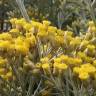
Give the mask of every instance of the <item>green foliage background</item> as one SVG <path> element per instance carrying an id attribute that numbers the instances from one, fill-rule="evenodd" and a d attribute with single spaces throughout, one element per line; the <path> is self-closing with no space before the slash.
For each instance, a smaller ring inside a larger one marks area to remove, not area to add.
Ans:
<path id="1" fill-rule="evenodd" d="M 96 1 L 94 0 L 21 0 L 24 4 L 27 11 L 28 15 L 30 18 L 30 19 L 34 19 L 38 21 L 41 21 L 46 19 L 51 21 L 53 25 L 54 25 L 60 28 L 64 29 L 68 29 L 74 31 L 77 35 L 80 31 L 82 32 L 86 31 L 86 24 L 87 20 L 92 19 L 93 19 L 94 23 L 96 21 L 95 19 L 95 15 L 96 7 L 95 9 Z M 22 17 L 21 13 L 16 2 L 16 0 L 0 0 L 0 19 L 7 19 L 15 17 Z"/>

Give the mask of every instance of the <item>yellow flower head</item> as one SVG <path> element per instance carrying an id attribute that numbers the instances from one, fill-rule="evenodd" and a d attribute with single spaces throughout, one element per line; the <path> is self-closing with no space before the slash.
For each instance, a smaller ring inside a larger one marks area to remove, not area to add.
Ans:
<path id="1" fill-rule="evenodd" d="M 13 18 L 9 20 L 11 21 L 10 22 L 13 24 L 14 24 L 17 19 L 18 18 Z"/>
<path id="2" fill-rule="evenodd" d="M 86 48 L 86 47 L 89 43 L 89 41 L 85 40 L 83 40 L 80 45 L 80 48 Z"/>
<path id="3" fill-rule="evenodd" d="M 82 80 L 87 80 L 89 78 L 89 74 L 87 72 L 83 72 L 79 74 L 79 78 Z"/>
<path id="4" fill-rule="evenodd" d="M 61 45 L 64 44 L 64 37 L 62 36 L 57 36 L 59 35 L 55 36 L 55 39 L 56 43 Z"/>
<path id="5" fill-rule="evenodd" d="M 40 59 L 41 63 L 48 63 L 49 62 L 49 58 L 47 57 L 42 58 Z"/>
<path id="6" fill-rule="evenodd" d="M 48 63 L 44 63 L 43 65 L 42 63 L 42 68 L 45 74 L 50 74 L 51 69 L 50 68 L 50 64 Z"/>
<path id="7" fill-rule="evenodd" d="M 7 61 L 8 60 L 1 57 L 0 58 L 0 67 L 2 67 L 6 65 Z"/>
<path id="8" fill-rule="evenodd" d="M 90 50 L 94 50 L 95 48 L 95 46 L 93 45 L 89 45 L 86 47 Z"/>
<path id="9" fill-rule="evenodd" d="M 42 63 L 42 68 L 46 70 L 50 68 L 50 67 L 49 63 L 44 63 L 43 65 Z"/>
<path id="10" fill-rule="evenodd" d="M 71 46 L 75 47 L 75 46 L 80 44 L 81 43 L 81 39 L 78 37 L 77 37 L 73 39 L 70 43 Z"/>
<path id="11" fill-rule="evenodd" d="M 3 33 L 1 34 L 0 35 L 0 40 L 12 40 L 12 38 L 11 34 L 7 33 Z"/>
<path id="12" fill-rule="evenodd" d="M 25 45 L 15 45 L 15 47 L 16 51 L 21 53 L 22 54 L 26 55 L 29 51 L 29 48 Z"/>
<path id="13" fill-rule="evenodd" d="M 11 71 L 9 71 L 5 76 L 7 80 L 10 80 L 11 79 L 13 75 Z"/>
<path id="14" fill-rule="evenodd" d="M 45 39 L 48 35 L 48 32 L 44 31 L 39 31 L 37 34 L 37 36 L 41 38 L 45 37 Z"/>
<path id="15" fill-rule="evenodd" d="M 53 73 L 57 74 L 60 73 L 60 74 L 65 71 L 68 67 L 65 63 L 54 63 L 53 66 Z"/>
<path id="16" fill-rule="evenodd" d="M 77 65 L 80 64 L 82 64 L 82 59 L 78 58 L 74 58 L 73 62 Z"/>
<path id="17" fill-rule="evenodd" d="M 48 29 L 48 33 L 50 34 L 54 34 L 57 30 L 57 28 L 52 26 L 49 26 Z"/>
<path id="18" fill-rule="evenodd" d="M 72 36 L 73 34 L 73 32 L 69 31 L 65 31 L 64 34 L 66 36 Z"/>
<path id="19" fill-rule="evenodd" d="M 16 25 L 21 25 L 22 27 L 25 23 L 26 24 L 25 20 L 23 19 L 17 19 L 15 22 Z"/>
<path id="20" fill-rule="evenodd" d="M 68 67 L 66 64 L 62 63 L 63 64 L 58 64 L 57 68 L 58 66 L 58 69 L 63 70 L 67 69 Z"/>
<path id="21" fill-rule="evenodd" d="M 93 62 L 93 58 L 88 56 L 87 55 L 84 59 L 85 62 L 92 63 Z"/>
<path id="22" fill-rule="evenodd" d="M 92 28 L 91 26 L 91 31 L 94 32 L 96 32 L 96 27 L 94 25 Z"/>
<path id="23" fill-rule="evenodd" d="M 58 35 L 63 36 L 64 36 L 64 31 L 60 29 L 57 30 Z"/>
<path id="24" fill-rule="evenodd" d="M 0 68 L 0 76 L 5 74 L 6 73 L 6 69 L 4 68 Z"/>
<path id="25" fill-rule="evenodd" d="M 49 26 L 51 23 L 52 22 L 48 21 L 44 20 L 43 23 L 45 26 Z"/>
<path id="26" fill-rule="evenodd" d="M 61 55 L 60 57 L 63 62 L 67 62 L 69 59 L 70 58 L 66 55 Z"/>
<path id="27" fill-rule="evenodd" d="M 29 36 L 31 37 L 26 37 L 24 40 L 25 42 L 30 44 L 30 46 L 32 46 L 36 45 L 36 39 L 34 35 Z"/>
<path id="28" fill-rule="evenodd" d="M 96 72 L 96 69 L 92 64 L 89 63 L 81 65 L 81 71 L 89 73 L 93 73 Z"/>
<path id="29" fill-rule="evenodd" d="M 32 28 L 32 25 L 28 23 L 27 22 L 24 26 L 24 29 L 28 31 L 29 30 Z"/>
<path id="30" fill-rule="evenodd" d="M 93 21 L 89 21 L 88 24 L 90 27 L 96 26 L 95 25 Z"/>
<path id="31" fill-rule="evenodd" d="M 59 63 L 63 60 L 62 59 L 58 57 L 59 58 L 55 58 L 54 61 L 55 63 Z"/>
<path id="32" fill-rule="evenodd" d="M 74 67 L 73 70 L 74 73 L 79 74 L 80 70 L 80 67 Z"/>
<path id="33" fill-rule="evenodd" d="M 33 33 L 29 32 L 31 33 L 26 32 L 26 38 L 29 37 L 33 36 Z"/>
<path id="34" fill-rule="evenodd" d="M 8 32 L 13 33 L 18 33 L 21 32 L 17 29 L 12 29 Z"/>
<path id="35" fill-rule="evenodd" d="M 40 28 L 38 27 L 42 25 L 43 24 L 35 21 L 31 21 L 31 25 L 35 27 L 36 28 Z"/>
<path id="36" fill-rule="evenodd" d="M 83 52 L 78 52 L 77 54 L 77 58 L 78 57 L 82 59 L 85 59 L 86 58 L 86 54 Z"/>
<path id="37" fill-rule="evenodd" d="M 96 66 L 96 60 L 94 60 L 93 63 L 94 66 Z"/>
<path id="38" fill-rule="evenodd" d="M 10 48 L 10 43 L 11 45 L 10 41 L 6 40 L 6 41 L 1 40 L 0 43 L 0 48 L 2 48 L 6 49 Z"/>
<path id="39" fill-rule="evenodd" d="M 24 43 L 25 37 L 21 36 L 18 37 L 14 39 L 16 45 L 17 44 L 22 45 Z"/>

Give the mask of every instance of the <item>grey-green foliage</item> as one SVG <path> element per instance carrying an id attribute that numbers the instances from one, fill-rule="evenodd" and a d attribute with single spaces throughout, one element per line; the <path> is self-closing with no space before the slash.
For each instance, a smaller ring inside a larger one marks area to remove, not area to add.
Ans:
<path id="1" fill-rule="evenodd" d="M 81 31 L 86 31 L 86 22 L 90 19 L 91 19 L 95 22 L 96 22 L 95 17 L 96 13 L 95 15 L 96 10 L 95 6 L 96 4 L 96 0 L 22 0 L 27 11 L 28 15 L 30 18 L 30 19 L 34 18 L 36 20 L 41 21 L 45 19 L 49 20 L 53 23 L 52 24 L 58 27 L 63 29 L 67 29 L 68 27 L 68 29 L 73 31 L 77 34 Z M 22 17 L 22 15 L 20 11 L 20 7 L 19 9 L 17 2 L 16 4 L 16 0 L 6 0 L 6 2 L 2 0 L 0 1 L 4 2 L 0 5 L 0 10 L 1 10 L 0 12 L 4 12 L 5 16 L 5 18 L 10 17 L 8 18 L 15 17 Z M 2 7 L 3 5 L 3 11 L 2 9 L 1 5 Z M 4 17 L 3 15 L 2 17 Z"/>
<path id="2" fill-rule="evenodd" d="M 63 16 L 59 16 L 58 17 L 58 24 L 60 28 L 61 28 L 68 25 L 69 26 L 68 28 L 74 31 L 78 34 L 79 31 L 85 31 L 86 29 L 86 25 L 88 24 L 86 24 L 89 19 L 94 20 L 92 21 L 96 22 L 95 17 L 95 13 L 96 7 L 95 9 L 96 1 L 96 0 L 91 1 L 93 0 L 62 0 L 62 2 L 60 6 L 60 8 L 59 15 L 61 14 Z M 62 19 L 61 17 L 62 17 L 64 18 Z M 69 28 L 70 27 L 72 28 Z"/>

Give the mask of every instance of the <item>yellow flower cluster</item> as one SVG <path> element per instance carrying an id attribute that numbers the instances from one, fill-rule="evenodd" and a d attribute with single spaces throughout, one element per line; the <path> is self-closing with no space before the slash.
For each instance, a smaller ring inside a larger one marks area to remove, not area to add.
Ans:
<path id="1" fill-rule="evenodd" d="M 26 55 L 29 51 L 30 48 L 34 47 L 36 43 L 36 39 L 32 32 L 26 32 L 28 31 L 27 30 L 24 25 L 24 28 L 23 25 L 24 23 L 25 25 L 26 23 L 27 27 L 28 29 L 30 25 L 30 24 L 25 21 L 26 20 L 22 19 L 19 20 L 15 18 L 9 21 L 13 23 L 12 24 L 14 23 L 14 28 L 9 31 L 10 32 L 5 33 L 1 33 L 0 36 L 0 49 L 8 50 L 6 51 L 12 50 L 18 53 L 20 53 Z M 23 28 L 22 31 L 20 28 L 16 27 L 17 24 L 18 26 Z M 26 30 L 26 31 L 23 31 L 25 28 Z M 27 24 L 29 24 L 29 25 L 27 25 Z"/>
<path id="2" fill-rule="evenodd" d="M 8 68 L 7 61 L 8 60 L 1 57 L 0 58 L 0 75 L 3 79 L 7 80 L 11 80 L 12 78 L 12 72 L 10 68 Z"/>
<path id="3" fill-rule="evenodd" d="M 66 64 L 61 61 L 62 59 L 58 57 L 59 58 L 55 58 L 53 63 L 49 61 L 49 58 L 47 57 L 43 57 L 45 58 L 41 58 L 39 65 L 37 63 L 36 66 L 38 68 L 42 68 L 45 74 L 54 74 L 63 73 L 67 68 L 68 67 L 67 64 Z"/>
<path id="4" fill-rule="evenodd" d="M 95 61 L 96 57 L 95 58 L 96 50 L 96 43 L 94 38 L 96 37 L 95 26 L 93 22 L 91 21 L 90 20 L 89 25 L 88 32 L 83 36 L 85 37 L 79 36 L 74 37 L 70 31 L 65 31 L 65 32 L 61 30 L 57 29 L 54 27 L 50 26 L 49 25 L 48 30 L 47 32 L 45 28 L 45 31 L 46 35 L 41 35 L 44 36 L 45 40 L 48 39 L 51 43 L 52 44 L 56 44 L 55 48 L 59 43 L 59 47 L 62 46 L 60 47 L 64 48 L 64 53 L 67 55 L 60 55 L 60 56 L 55 58 L 53 63 L 53 60 L 52 62 L 46 58 L 41 59 L 42 65 L 41 63 L 41 67 L 45 70 L 46 69 L 48 73 L 49 71 L 47 70 L 49 70 L 56 74 L 63 72 L 65 72 L 62 70 L 68 70 L 66 69 L 70 68 L 74 74 L 75 75 L 82 80 L 84 80 L 95 77 L 96 71 L 96 59 Z M 40 33 L 43 34 L 43 32 Z M 90 37 L 92 38 L 89 38 Z"/>
<path id="5" fill-rule="evenodd" d="M 11 24 L 12 22 L 12 28 L 9 32 L 3 33 L 0 34 L 0 52 L 5 52 L 7 53 L 3 56 L 10 54 L 10 50 L 14 55 L 18 56 L 22 54 L 24 56 L 28 56 L 29 59 L 34 60 L 31 62 L 35 62 L 34 66 L 38 69 L 43 70 L 43 73 L 46 74 L 60 74 L 64 73 L 70 69 L 73 73 L 75 75 L 82 80 L 87 80 L 85 79 L 91 78 L 91 76 L 95 77 L 96 71 L 96 38 L 96 29 L 95 25 L 92 20 L 89 23 L 88 32 L 82 36 L 74 36 L 72 32 L 70 31 L 64 31 L 53 26 L 52 26 L 50 21 L 48 21 L 44 20 L 42 23 L 34 21 L 27 22 L 22 18 L 20 19 L 15 18 L 10 20 Z M 1 70 L 0 72 L 2 73 L 3 71 Z M 2 60 L 0 61 L 1 63 L 2 61 Z"/>
<path id="6" fill-rule="evenodd" d="M 94 74 L 96 71 L 96 69 L 92 64 L 88 63 L 86 64 L 84 64 L 79 67 L 74 67 L 73 72 L 77 74 L 79 74 L 79 78 L 83 80 L 88 79 L 90 75 Z"/>

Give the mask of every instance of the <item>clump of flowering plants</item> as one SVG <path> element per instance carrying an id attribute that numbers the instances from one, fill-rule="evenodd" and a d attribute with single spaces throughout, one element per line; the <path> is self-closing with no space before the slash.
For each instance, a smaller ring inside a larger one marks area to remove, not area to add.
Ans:
<path id="1" fill-rule="evenodd" d="M 14 18 L 9 21 L 12 23 L 12 28 L 9 32 L 3 33 L 0 34 L 0 94 L 3 96 L 95 96 L 96 94 L 96 84 L 95 86 L 96 80 L 96 29 L 95 25 L 93 21 L 89 21 L 88 24 L 88 30 L 85 34 L 80 36 L 76 36 L 70 31 L 64 31 L 53 26 L 51 26 L 51 22 L 49 21 L 43 21 L 42 23 L 34 21 L 30 21 L 30 23 L 26 22 L 25 19 L 21 18 L 21 19 Z"/>

